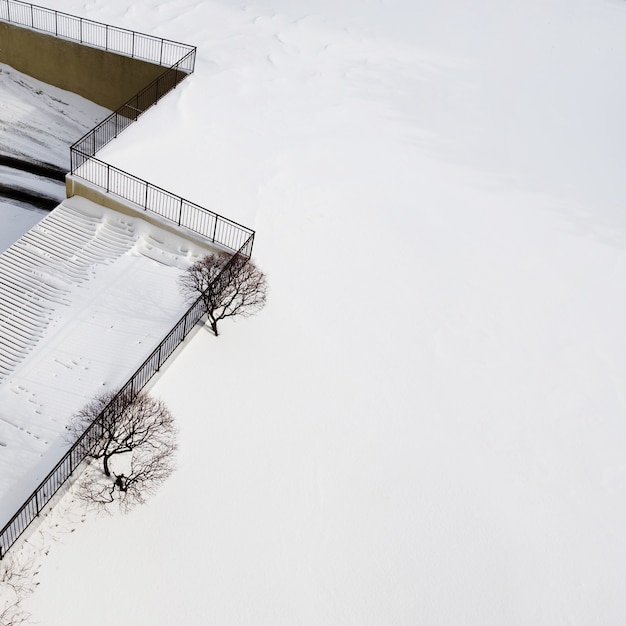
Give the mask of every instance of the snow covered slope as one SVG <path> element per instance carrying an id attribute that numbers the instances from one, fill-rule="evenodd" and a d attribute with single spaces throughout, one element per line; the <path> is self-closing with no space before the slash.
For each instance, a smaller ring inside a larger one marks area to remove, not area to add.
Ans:
<path id="1" fill-rule="evenodd" d="M 32 206 L 29 202 L 29 196 L 33 196 L 35 203 L 38 195 L 54 207 L 55 200 L 58 204 L 66 197 L 62 174 L 69 170 L 69 146 L 109 113 L 106 109 L 74 94 L 43 83 L 8 66 L 0 64 L 0 218 L 3 226 L 0 230 L 0 252 L 5 249 L 29 228 L 45 215 L 45 211 Z M 42 171 L 39 175 L 27 171 L 30 165 L 38 166 Z"/>
<path id="2" fill-rule="evenodd" d="M 225 324 L 219 340 L 199 332 L 155 387 L 175 412 L 181 427 L 179 471 L 150 505 L 128 517 L 86 523 L 52 547 L 31 606 L 36 619 L 47 626 L 94 624 L 370 625 L 465 624 L 488 626 L 619 625 L 626 614 L 626 325 L 626 153 L 624 143 L 626 93 L 626 3 L 620 0 L 332 0 L 142 0 L 129 5 L 118 0 L 64 0 L 60 9 L 199 45 L 196 73 L 106 150 L 114 164 L 257 229 L 256 259 L 269 275 L 272 296 L 266 310 L 246 323 Z M 110 589 L 116 600 L 102 603 L 102 589 Z"/>

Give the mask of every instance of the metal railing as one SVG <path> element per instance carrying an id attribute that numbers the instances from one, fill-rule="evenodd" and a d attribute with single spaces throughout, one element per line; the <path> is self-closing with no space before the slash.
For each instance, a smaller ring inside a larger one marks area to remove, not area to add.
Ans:
<path id="1" fill-rule="evenodd" d="M 70 147 L 71 174 L 137 205 L 145 210 L 153 212 L 181 226 L 200 234 L 232 251 L 236 251 L 253 235 L 253 231 L 231 220 L 95 158 L 96 153 L 114 139 L 145 112 L 179 84 L 189 73 L 187 68 L 195 66 L 196 48 L 189 47 L 190 51 L 129 100 L 83 136 Z"/>
<path id="2" fill-rule="evenodd" d="M 95 420 L 73 444 L 63 457 L 38 486 L 0 532 L 0 560 L 38 516 L 93 448 L 103 433 L 103 426 L 114 414 L 120 398 L 131 397 L 140 392 L 207 312 L 202 295 L 197 298 L 178 322 L 112 399 Z M 252 235 L 230 259 L 211 283 L 210 289 L 220 289 L 231 282 L 233 276 L 240 271 L 250 257 L 253 243 Z"/>
<path id="3" fill-rule="evenodd" d="M 196 50 L 194 47 L 180 59 L 116 110 L 77 141 L 70 148 L 72 171 L 81 164 L 81 158 L 93 156 L 103 147 L 118 136 L 125 129 L 139 118 L 146 111 L 172 90 L 194 70 Z"/>
<path id="4" fill-rule="evenodd" d="M 183 227 L 191 230 L 235 252 L 211 284 L 211 288 L 219 289 L 228 284 L 250 257 L 254 241 L 254 231 L 94 158 L 97 152 L 194 70 L 196 47 L 190 46 L 98 23 L 16 0 L 0 0 L 0 20 L 39 30 L 84 44 L 167 66 L 166 71 L 72 146 L 70 150 L 72 174 Z M 38 516 L 93 448 L 103 432 L 103 426 L 113 414 L 116 404 L 123 395 L 138 393 L 160 369 L 206 312 L 203 296 L 199 296 L 183 316 L 95 420 L 69 449 L 0 532 L 0 560 Z"/>
<path id="5" fill-rule="evenodd" d="M 73 170 L 73 175 L 99 187 L 104 190 L 137 205 L 141 208 L 156 214 L 181 227 L 186 228 L 205 237 L 211 241 L 233 251 L 239 250 L 245 242 L 254 240 L 254 231 L 233 221 L 183 198 L 95 158 L 87 158 L 80 153 L 72 152 L 72 159 L 76 158 L 83 163 Z"/>
<path id="6" fill-rule="evenodd" d="M 193 46 L 97 22 L 17 0 L 0 0 L 0 20 L 50 34 L 65 39 L 119 54 L 169 67 L 176 63 L 195 49 Z M 193 72 L 193 64 L 186 71 Z"/>

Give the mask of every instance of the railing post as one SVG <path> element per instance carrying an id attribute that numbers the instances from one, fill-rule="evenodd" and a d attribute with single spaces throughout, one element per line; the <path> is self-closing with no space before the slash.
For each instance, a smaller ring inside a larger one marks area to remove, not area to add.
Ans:
<path id="1" fill-rule="evenodd" d="M 58 13 L 55 9 L 54 13 L 55 17 L 55 36 L 58 36 Z"/>
<path id="2" fill-rule="evenodd" d="M 34 9 L 32 4 L 30 4 L 31 22 L 31 28 L 34 28 Z"/>
<path id="3" fill-rule="evenodd" d="M 107 166 L 107 177 L 106 192 L 108 193 L 110 190 L 110 167 L 108 163 Z"/>
<path id="4" fill-rule="evenodd" d="M 149 183 L 146 182 L 145 185 L 144 205 L 144 207 L 147 212 L 148 208 L 148 199 L 149 187 Z"/>
<path id="5" fill-rule="evenodd" d="M 180 198 L 179 209 L 178 225 L 179 227 L 181 226 L 182 216 L 183 203 L 183 199 L 182 197 Z"/>
<path id="6" fill-rule="evenodd" d="M 214 227 L 213 231 L 212 240 L 213 244 L 215 242 L 216 232 L 217 222 L 218 218 L 216 214 L 215 216 L 214 223 Z"/>
<path id="7" fill-rule="evenodd" d="M 163 38 L 161 38 L 160 47 L 159 65 L 162 65 L 163 56 L 163 52 L 164 42 Z"/>

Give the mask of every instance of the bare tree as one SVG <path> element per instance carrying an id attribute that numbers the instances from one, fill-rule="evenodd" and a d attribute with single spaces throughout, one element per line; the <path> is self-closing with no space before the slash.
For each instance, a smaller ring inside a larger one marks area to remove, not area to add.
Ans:
<path id="1" fill-rule="evenodd" d="M 142 392 L 135 394 L 126 393 L 118 394 L 111 392 L 97 397 L 78 412 L 69 427 L 71 440 L 76 441 L 94 421 L 95 438 L 90 436 L 88 457 L 93 461 L 79 481 L 79 496 L 86 501 L 101 505 L 117 502 L 124 511 L 144 502 L 171 474 L 174 468 L 173 459 L 176 448 L 176 431 L 173 417 L 163 402 Z"/>
<path id="2" fill-rule="evenodd" d="M 22 607 L 23 602 L 35 589 L 38 584 L 36 578 L 38 574 L 32 557 L 25 561 L 21 556 L 9 556 L 0 562 L 0 626 L 18 626 L 25 623 L 30 616 Z"/>
<path id="3" fill-rule="evenodd" d="M 180 288 L 188 302 L 194 302 L 200 295 L 206 309 L 209 322 L 212 330 L 217 337 L 218 333 L 217 325 L 219 321 L 227 317 L 238 316 L 248 317 L 262 309 L 266 302 L 267 294 L 267 282 L 265 274 L 250 260 L 240 256 L 233 257 L 225 253 L 213 253 L 202 258 L 189 267 L 180 280 Z"/>

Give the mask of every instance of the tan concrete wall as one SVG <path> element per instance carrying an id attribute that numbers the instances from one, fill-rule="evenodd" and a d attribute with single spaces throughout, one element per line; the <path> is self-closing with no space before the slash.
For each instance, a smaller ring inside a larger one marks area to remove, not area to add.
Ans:
<path id="1" fill-rule="evenodd" d="M 123 214 L 138 217 L 171 233 L 182 236 L 200 246 L 212 250 L 225 250 L 231 252 L 217 243 L 210 243 L 205 237 L 185 228 L 180 227 L 168 220 L 135 204 L 107 192 L 100 188 L 68 173 L 66 177 L 66 193 L 68 198 L 77 195 L 97 204 L 116 211 Z"/>
<path id="2" fill-rule="evenodd" d="M 9 65 L 15 69 L 54 86 L 76 93 L 113 111 L 123 104 L 167 69 L 161 66 L 72 42 L 0 21 L 0 62 Z"/>

